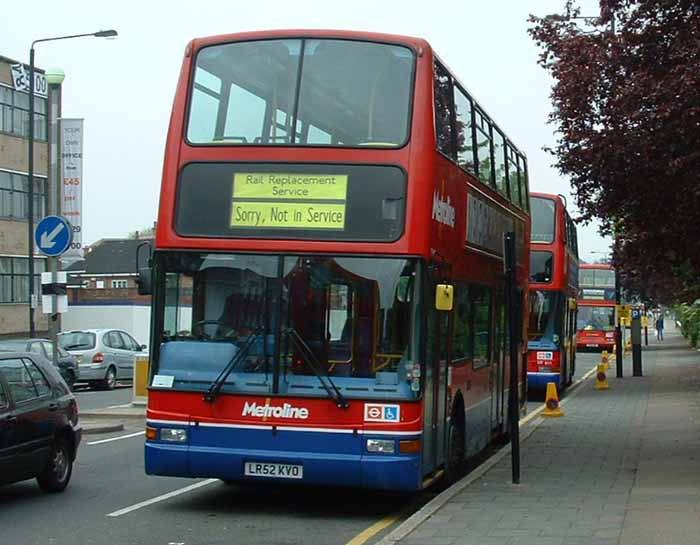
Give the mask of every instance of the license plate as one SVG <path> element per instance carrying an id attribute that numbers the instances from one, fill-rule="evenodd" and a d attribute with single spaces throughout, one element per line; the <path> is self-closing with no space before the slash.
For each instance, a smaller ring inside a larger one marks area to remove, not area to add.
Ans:
<path id="1" fill-rule="evenodd" d="M 599 346 L 596 342 L 596 344 L 589 343 L 588 342 L 587 347 L 597 347 Z"/>
<path id="2" fill-rule="evenodd" d="M 303 465 L 273 463 L 251 462 L 246 462 L 244 469 L 244 476 L 263 477 L 273 478 L 296 479 L 303 479 Z"/>

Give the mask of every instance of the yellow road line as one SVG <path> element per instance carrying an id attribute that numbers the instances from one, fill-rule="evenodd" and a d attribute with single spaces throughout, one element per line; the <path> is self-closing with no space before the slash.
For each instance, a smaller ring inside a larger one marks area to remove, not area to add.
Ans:
<path id="1" fill-rule="evenodd" d="M 396 513 L 387 516 L 367 528 L 347 542 L 346 545 L 362 545 L 365 543 L 371 538 L 398 520 L 402 514 Z"/>

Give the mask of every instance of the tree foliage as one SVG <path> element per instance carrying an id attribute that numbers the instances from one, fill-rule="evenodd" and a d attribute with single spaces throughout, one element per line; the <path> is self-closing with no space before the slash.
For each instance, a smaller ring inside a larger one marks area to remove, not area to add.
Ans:
<path id="1" fill-rule="evenodd" d="M 555 78 L 551 96 L 554 107 L 549 121 L 556 126 L 557 145 L 549 151 L 555 156 L 555 167 L 571 180 L 583 222 L 598 218 L 602 223 L 601 234 L 614 236 L 613 262 L 620 270 L 623 283 L 629 291 L 659 302 L 700 298 L 700 5 L 697 0 L 600 0 L 600 17 L 582 22 L 580 9 L 571 0 L 565 3 L 566 16 L 530 17 L 532 37 L 541 48 L 540 64 Z"/>

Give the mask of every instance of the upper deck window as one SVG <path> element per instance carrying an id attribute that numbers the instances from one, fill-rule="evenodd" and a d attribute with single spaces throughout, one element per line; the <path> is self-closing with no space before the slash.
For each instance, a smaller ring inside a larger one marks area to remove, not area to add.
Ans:
<path id="1" fill-rule="evenodd" d="M 400 147 L 407 142 L 415 56 L 411 50 L 402 46 L 358 41 L 322 39 L 291 39 L 241 42 L 205 47 L 197 54 L 187 130 L 187 140 L 194 144 L 237 145 L 284 145 L 351 147 Z"/>
<path id="2" fill-rule="evenodd" d="M 599 269 L 581 268 L 579 274 L 579 285 L 582 287 L 607 288 L 615 288 L 615 272 L 611 269 Z"/>
<path id="3" fill-rule="evenodd" d="M 531 200 L 531 242 L 536 243 L 553 243 L 555 234 L 555 201 L 545 198 L 533 197 Z"/>

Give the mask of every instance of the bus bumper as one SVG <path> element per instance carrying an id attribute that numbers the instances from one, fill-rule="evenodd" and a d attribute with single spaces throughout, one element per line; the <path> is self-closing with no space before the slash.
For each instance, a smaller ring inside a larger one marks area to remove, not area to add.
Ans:
<path id="1" fill-rule="evenodd" d="M 546 389 L 547 383 L 552 382 L 558 387 L 561 385 L 561 375 L 559 372 L 553 373 L 540 373 L 528 372 L 527 376 L 528 382 L 528 389 Z"/>
<path id="2" fill-rule="evenodd" d="M 270 433 L 259 430 L 237 430 L 217 446 L 210 443 L 205 446 L 194 444 L 169 444 L 158 441 L 147 441 L 145 445 L 145 469 L 147 474 L 154 475 L 199 478 L 216 478 L 228 481 L 254 482 L 284 484 L 318 484 L 396 490 L 417 490 L 421 488 L 421 460 L 419 454 L 385 454 L 365 452 L 364 446 L 371 435 L 358 434 L 341 437 L 337 434 L 278 431 L 278 435 L 294 433 L 294 441 L 310 450 L 277 450 L 254 448 L 253 446 L 262 446 L 269 441 Z M 245 475 L 246 462 L 265 464 L 282 464 L 303 467 L 303 478 L 275 478 Z M 259 438 L 250 437 L 257 432 L 261 434 Z M 334 452 L 328 452 L 335 442 Z M 399 441 L 398 436 L 395 440 L 398 449 Z M 314 445 L 319 445 L 319 450 L 313 449 Z M 246 449 L 239 445 L 249 445 Z"/>

